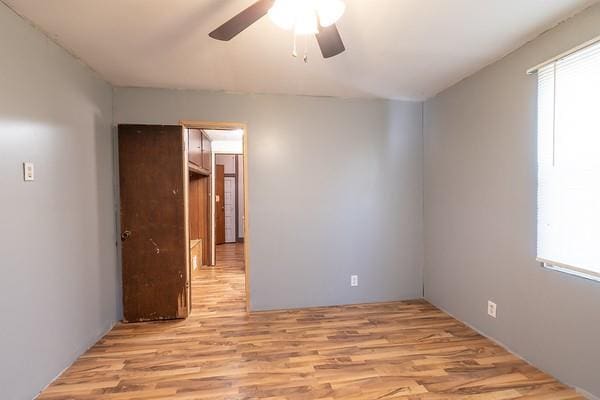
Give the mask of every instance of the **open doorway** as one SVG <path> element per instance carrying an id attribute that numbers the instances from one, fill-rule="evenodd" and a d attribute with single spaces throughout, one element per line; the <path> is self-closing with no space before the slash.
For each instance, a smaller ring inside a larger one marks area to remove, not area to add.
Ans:
<path id="1" fill-rule="evenodd" d="M 188 132 L 190 149 L 190 164 L 192 160 L 192 147 L 196 143 L 191 135 L 201 136 L 210 150 L 211 160 L 207 175 L 199 174 L 190 167 L 189 205 L 190 213 L 190 263 L 192 279 L 192 313 L 197 304 L 199 310 L 206 306 L 206 293 L 210 290 L 207 286 L 213 281 L 218 281 L 225 277 L 234 284 L 229 286 L 236 287 L 236 291 L 225 293 L 212 292 L 215 297 L 241 296 L 245 298 L 246 309 L 249 303 L 248 295 L 247 264 L 247 208 L 246 139 L 247 133 L 244 125 L 240 124 L 182 121 L 181 123 Z M 208 213 L 207 226 L 201 223 L 203 213 Z M 196 187 L 200 188 L 201 193 L 197 194 Z M 208 193 L 204 199 L 203 193 Z"/>
<path id="2" fill-rule="evenodd" d="M 235 296 L 236 302 L 248 310 L 248 231 L 246 130 L 244 125 L 236 124 L 183 122 L 179 125 L 118 125 L 119 184 L 121 253 L 123 284 L 123 321 L 135 322 L 187 318 L 198 304 L 197 310 L 215 309 L 210 300 Z M 231 301 L 219 301 L 226 308 Z M 211 280 L 221 284 L 211 286 Z"/>
<path id="3" fill-rule="evenodd" d="M 244 223 L 245 219 L 244 212 L 245 208 L 244 187 L 244 162 L 243 129 L 208 129 L 204 130 L 211 140 L 214 159 L 214 173 L 212 177 L 214 190 L 214 217 L 213 221 L 214 231 L 214 241 L 215 247 L 213 265 L 219 266 L 234 263 L 239 267 L 243 261 Z M 237 255 L 238 261 L 234 260 Z"/>

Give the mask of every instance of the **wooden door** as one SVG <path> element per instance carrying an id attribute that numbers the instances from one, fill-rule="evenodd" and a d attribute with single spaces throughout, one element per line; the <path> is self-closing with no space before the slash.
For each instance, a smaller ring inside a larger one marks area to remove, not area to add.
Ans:
<path id="1" fill-rule="evenodd" d="M 188 233 L 186 203 L 187 189 L 187 169 L 185 153 L 184 131 L 181 126 L 118 125 L 121 236 L 122 252 L 123 311 L 126 322 L 185 318 L 190 312 Z"/>
<path id="2" fill-rule="evenodd" d="M 224 192 L 224 165 L 216 165 L 215 178 L 215 214 L 216 244 L 220 244 L 225 243 L 225 215 Z"/>

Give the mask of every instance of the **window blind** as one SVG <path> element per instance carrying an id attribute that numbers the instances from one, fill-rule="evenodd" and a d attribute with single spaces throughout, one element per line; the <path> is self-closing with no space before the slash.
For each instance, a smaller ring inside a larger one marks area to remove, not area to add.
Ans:
<path id="1" fill-rule="evenodd" d="M 600 41 L 543 66 L 538 71 L 538 128 L 537 257 L 545 266 L 600 280 Z"/>

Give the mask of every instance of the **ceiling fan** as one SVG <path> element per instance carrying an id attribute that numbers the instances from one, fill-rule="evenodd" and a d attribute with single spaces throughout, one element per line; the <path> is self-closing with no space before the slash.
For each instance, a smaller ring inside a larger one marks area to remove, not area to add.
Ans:
<path id="1" fill-rule="evenodd" d="M 208 34 L 212 38 L 224 41 L 229 41 L 262 17 L 268 14 L 272 21 L 281 28 L 294 31 L 294 51 L 292 55 L 296 56 L 296 36 L 314 34 L 324 58 L 333 57 L 345 51 L 345 47 L 335 23 L 343 14 L 346 6 L 342 0 L 259 0 Z M 303 60 L 307 61 L 306 52 Z"/>

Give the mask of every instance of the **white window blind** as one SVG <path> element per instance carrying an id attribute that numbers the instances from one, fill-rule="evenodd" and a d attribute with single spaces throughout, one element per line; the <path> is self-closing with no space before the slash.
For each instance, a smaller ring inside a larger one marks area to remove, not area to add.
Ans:
<path id="1" fill-rule="evenodd" d="M 537 252 L 538 260 L 548 267 L 594 279 L 600 279 L 600 41 L 541 67 L 538 71 L 538 179 Z"/>

